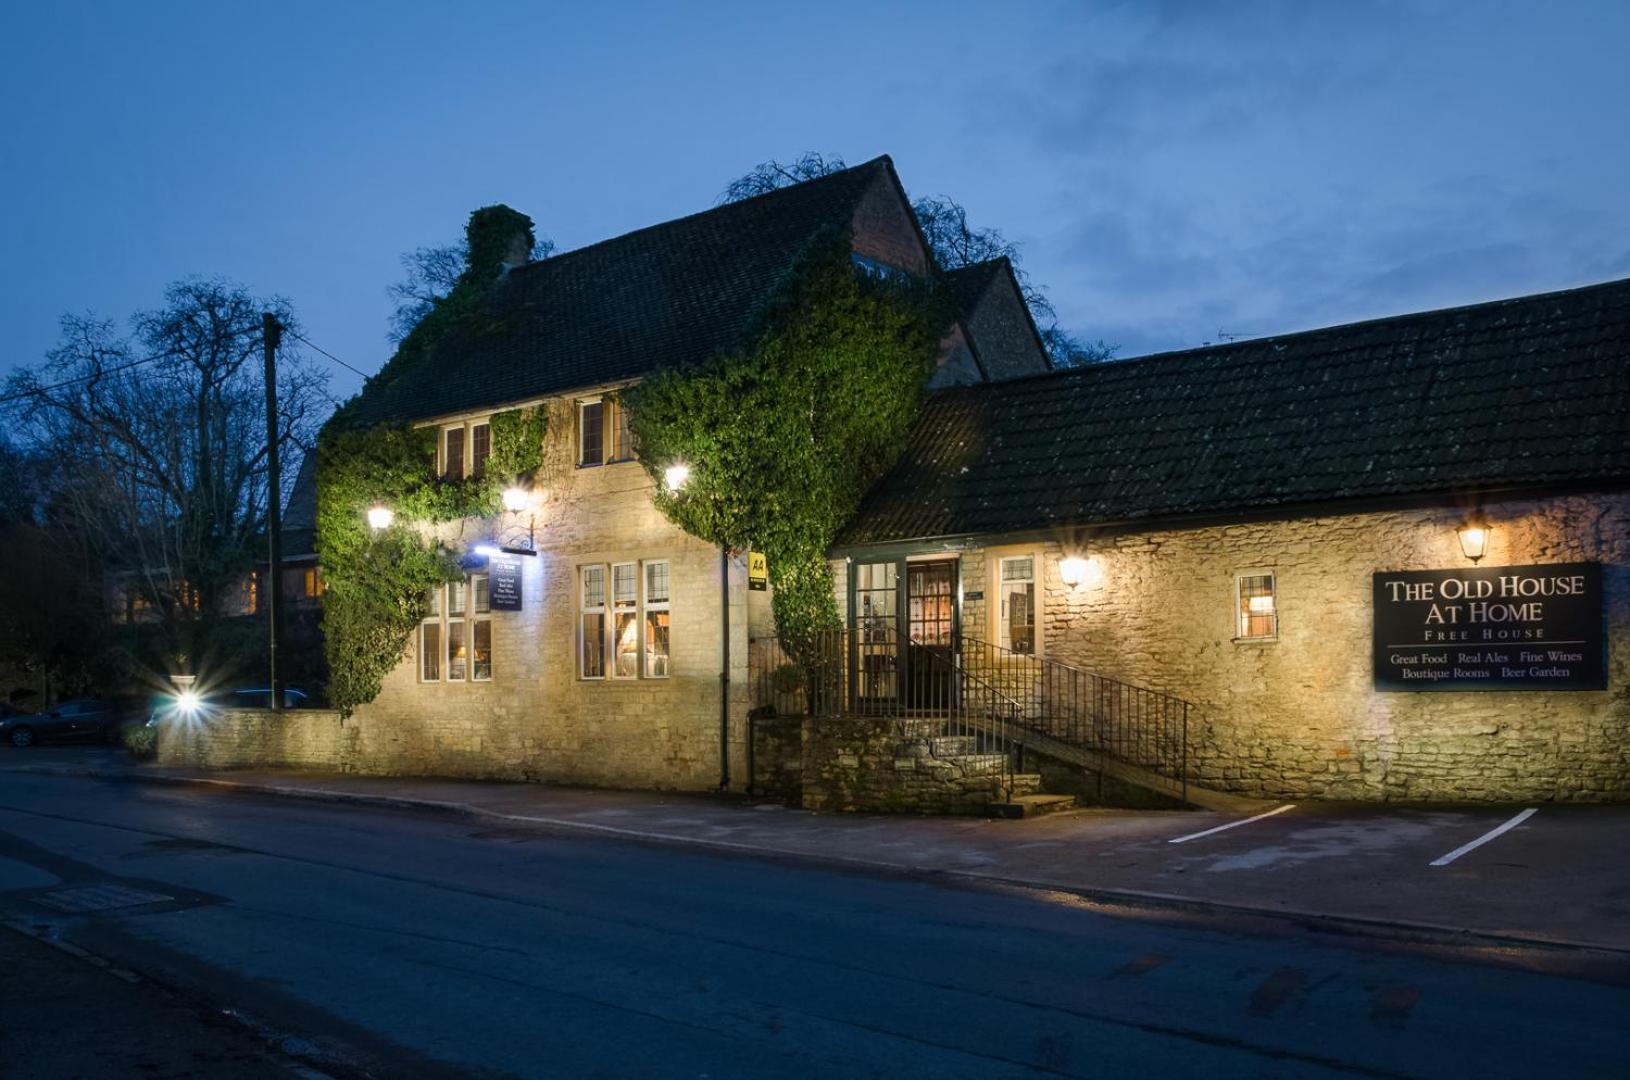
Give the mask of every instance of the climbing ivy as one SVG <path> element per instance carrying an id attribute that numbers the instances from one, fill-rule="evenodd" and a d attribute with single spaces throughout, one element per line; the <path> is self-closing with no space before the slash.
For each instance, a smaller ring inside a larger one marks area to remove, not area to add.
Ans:
<path id="1" fill-rule="evenodd" d="M 738 550 L 750 547 L 766 553 L 773 590 L 772 605 L 781 642 L 796 656 L 809 649 L 814 633 L 841 626 L 826 551 L 869 487 L 896 460 L 941 347 L 949 316 L 927 285 L 903 275 L 875 276 L 855 269 L 849 234 L 833 230 L 815 239 L 761 313 L 747 347 L 689 369 L 663 371 L 623 392 L 642 465 L 658 483 L 655 504 L 679 528 L 712 543 Z M 669 493 L 662 477 L 676 461 L 692 467 L 682 491 Z"/>
<path id="2" fill-rule="evenodd" d="M 435 476 L 437 430 L 396 423 L 362 426 L 357 421 L 357 397 L 336 412 L 318 439 L 316 549 L 326 585 L 322 634 L 329 668 L 328 698 L 345 713 L 377 697 L 385 675 L 398 664 L 413 632 L 426 613 L 430 590 L 461 575 L 457 556 L 438 543 L 426 526 L 499 512 L 503 487 L 530 479 L 540 467 L 546 420 L 541 409 L 513 410 L 492 416 L 490 454 L 483 477 L 448 482 Z M 457 284 L 402 341 L 395 355 L 369 384 L 366 397 L 386 396 L 403 374 L 429 361 L 437 343 L 450 335 L 502 333 L 504 319 L 488 301 L 505 257 L 532 247 L 532 220 L 505 206 L 492 206 L 473 211 L 466 230 L 469 256 Z M 395 516 L 393 526 L 375 531 L 367 527 L 366 512 L 373 505 L 389 506 Z"/>

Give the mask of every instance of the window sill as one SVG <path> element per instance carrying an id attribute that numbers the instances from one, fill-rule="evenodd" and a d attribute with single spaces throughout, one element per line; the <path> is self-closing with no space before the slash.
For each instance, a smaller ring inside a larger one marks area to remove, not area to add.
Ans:
<path id="1" fill-rule="evenodd" d="M 1271 637 L 1236 637 L 1231 639 L 1231 643 L 1238 645 L 1256 645 L 1275 644 L 1279 640 L 1276 635 Z"/>

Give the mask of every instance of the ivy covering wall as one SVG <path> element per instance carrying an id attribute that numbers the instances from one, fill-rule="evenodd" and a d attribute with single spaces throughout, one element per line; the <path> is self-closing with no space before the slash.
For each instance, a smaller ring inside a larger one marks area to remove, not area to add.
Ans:
<path id="1" fill-rule="evenodd" d="M 355 398 L 332 417 L 318 440 L 316 540 L 325 585 L 323 632 L 330 703 L 346 713 L 378 696 L 384 676 L 399 663 L 413 632 L 427 612 L 429 590 L 462 574 L 457 556 L 437 543 L 426 526 L 499 513 L 503 488 L 527 480 L 540 468 L 545 427 L 542 408 L 501 412 L 490 419 L 491 447 L 483 478 L 446 481 L 435 476 L 438 429 L 396 424 L 360 426 L 354 416 Z M 468 262 L 456 285 L 401 343 L 395 356 L 369 384 L 368 393 L 384 393 L 405 372 L 432 360 L 434 346 L 451 332 L 502 333 L 504 327 L 487 302 L 507 254 L 532 247 L 532 220 L 505 205 L 475 210 L 467 226 Z M 370 530 L 365 514 L 372 505 L 388 506 L 395 518 L 392 527 Z"/>
<path id="2" fill-rule="evenodd" d="M 752 548 L 767 555 L 776 625 L 784 646 L 797 656 L 810 645 L 812 634 L 841 626 L 827 552 L 839 529 L 853 516 L 864 493 L 897 459 L 951 318 L 926 284 L 903 275 L 873 276 L 853 266 L 850 235 L 833 229 L 812 243 L 762 313 L 748 348 L 691 369 L 663 371 L 623 392 L 642 465 L 657 482 L 656 505 L 670 520 L 694 536 L 736 550 Z M 662 478 L 674 462 L 690 466 L 690 477 L 680 492 L 670 493 Z"/>

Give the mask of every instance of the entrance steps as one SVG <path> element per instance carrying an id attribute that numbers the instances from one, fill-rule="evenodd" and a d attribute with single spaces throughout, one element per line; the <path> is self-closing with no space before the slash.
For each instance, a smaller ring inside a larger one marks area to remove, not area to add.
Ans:
<path id="1" fill-rule="evenodd" d="M 990 809 L 995 817 L 1007 819 L 1023 819 L 1060 811 L 1073 809 L 1076 805 L 1076 799 L 1073 795 L 1034 793 L 1011 797 L 1008 801 L 992 804 Z"/>

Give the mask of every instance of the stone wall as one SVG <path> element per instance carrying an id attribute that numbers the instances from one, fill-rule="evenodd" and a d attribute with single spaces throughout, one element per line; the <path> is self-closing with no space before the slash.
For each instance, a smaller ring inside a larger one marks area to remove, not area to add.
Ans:
<path id="1" fill-rule="evenodd" d="M 274 714 L 267 709 L 224 710 L 196 720 L 177 719 L 165 722 L 158 729 L 157 763 L 168 766 L 206 768 L 304 768 L 346 772 L 355 751 L 356 727 L 344 724 L 338 712 L 327 710 L 284 710 Z"/>
<path id="2" fill-rule="evenodd" d="M 796 806 L 801 800 L 803 765 L 802 736 L 802 716 L 754 716 L 750 721 L 753 750 L 752 795 L 779 799 Z"/>
<path id="3" fill-rule="evenodd" d="M 904 719 L 822 717 L 805 719 L 802 724 L 802 807 L 810 810 L 937 814 L 977 814 L 1008 797 L 1002 755 L 969 753 L 963 744 L 972 740 L 941 735 L 943 723 Z M 1034 791 L 1035 777 L 1023 777 L 1014 795 Z"/>
<path id="4" fill-rule="evenodd" d="M 997 557 L 1031 552 L 1041 557 L 1041 653 L 1049 659 L 1188 699 L 1198 705 L 1191 733 L 1197 780 L 1205 786 L 1263 797 L 1433 801 L 1630 799 L 1630 496 L 1614 493 L 1491 503 L 1481 508 L 1492 527 L 1485 565 L 1601 561 L 1610 659 L 1606 691 L 1377 692 L 1372 683 L 1371 594 L 1374 571 L 1466 567 L 1454 530 L 1467 516 L 1462 506 L 1325 516 L 1176 530 L 1093 535 L 957 551 L 962 591 L 985 594 L 962 605 L 963 635 L 993 641 Z M 1235 574 L 1270 569 L 1277 582 L 1279 634 L 1272 642 L 1235 640 Z M 1067 554 L 1089 557 L 1088 580 L 1069 587 L 1060 580 L 1059 561 Z"/>
<path id="5" fill-rule="evenodd" d="M 663 518 L 651 502 L 652 481 L 634 461 L 579 468 L 576 464 L 576 402 L 594 392 L 547 400 L 548 434 L 532 510 L 448 524 L 436 533 L 451 550 L 465 552 L 482 540 L 508 546 L 536 541 L 537 557 L 522 557 L 523 610 L 493 612 L 493 678 L 485 682 L 423 682 L 419 677 L 417 638 L 409 643 L 401 663 L 385 678 L 381 694 L 346 720 L 352 742 L 344 768 L 359 772 L 396 775 L 422 774 L 638 788 L 710 790 L 721 782 L 720 753 L 723 577 L 719 550 L 683 532 Z M 578 668 L 579 568 L 586 564 L 669 559 L 671 579 L 671 677 L 582 680 Z M 733 790 L 745 789 L 749 619 L 768 616 L 762 593 L 747 599 L 745 558 L 733 556 L 728 563 L 730 618 L 730 777 Z"/>

